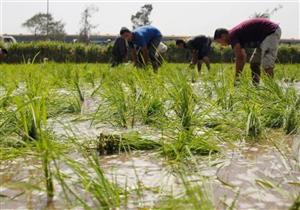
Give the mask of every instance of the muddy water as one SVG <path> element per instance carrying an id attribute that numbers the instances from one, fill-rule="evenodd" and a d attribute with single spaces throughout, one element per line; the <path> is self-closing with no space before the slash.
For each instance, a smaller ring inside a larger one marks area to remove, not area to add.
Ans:
<path id="1" fill-rule="evenodd" d="M 239 192 L 237 203 L 238 209 L 287 209 L 291 204 L 295 195 L 297 195 L 300 191 L 300 187 L 290 183 L 299 183 L 300 177 L 299 162 L 296 157 L 300 157 L 299 149 L 285 158 L 276 148 L 269 145 L 263 146 L 253 146 L 241 145 L 228 153 L 227 156 L 226 164 L 218 168 L 216 175 L 221 182 L 228 186 L 223 195 L 228 197 L 228 188 L 235 192 Z M 225 203 L 229 204 L 233 200 L 230 196 Z M 299 137 L 295 137 L 294 141 L 299 142 Z M 216 188 L 215 194 L 221 194 Z"/>
<path id="2" fill-rule="evenodd" d="M 292 148 L 296 149 L 289 152 L 286 157 L 279 152 L 286 152 L 285 150 L 279 151 L 274 147 L 270 145 L 256 145 L 240 144 L 231 149 L 227 148 L 225 153 L 216 159 L 212 158 L 203 158 L 195 160 L 199 162 L 191 169 L 192 173 L 187 173 L 188 179 L 192 182 L 198 182 L 203 177 L 207 177 L 205 184 L 209 186 L 213 200 L 217 209 L 226 209 L 226 205 L 231 205 L 236 197 L 237 201 L 236 205 L 237 209 L 287 209 L 292 203 L 294 198 L 300 191 L 299 185 L 300 179 L 300 175 L 299 154 L 299 136 L 294 138 Z M 165 195 L 173 194 L 175 196 L 180 195 L 185 191 L 178 176 L 174 173 L 170 164 L 156 154 L 151 152 L 134 152 L 130 154 L 123 153 L 118 155 L 105 156 L 100 157 L 100 161 L 107 177 L 122 187 L 127 186 L 128 190 L 132 192 L 132 196 L 129 197 L 128 209 L 135 209 L 138 207 L 150 207 L 154 205 Z M 31 159 L 25 160 L 21 158 L 5 164 L 1 164 L 0 173 L 1 183 L 5 184 L 0 188 L 2 209 L 42 209 L 47 206 L 47 200 L 44 192 L 36 189 L 26 190 L 27 185 L 14 186 L 6 184 L 19 182 L 26 183 L 35 183 L 40 181 L 41 167 L 38 162 Z M 58 195 L 54 200 L 52 208 L 60 209 L 64 207 L 64 203 Z M 139 196 L 135 194 L 136 189 L 140 191 Z M 67 174 L 69 169 L 62 168 Z M 60 190 L 58 186 L 56 189 L 59 195 Z M 79 157 L 77 161 L 82 161 Z"/>
<path id="3" fill-rule="evenodd" d="M 276 148 L 269 145 L 263 146 L 250 146 L 245 144 L 241 144 L 226 153 L 223 158 L 209 161 L 201 160 L 197 166 L 197 168 L 190 177 L 190 181 L 196 181 L 205 176 L 209 180 L 206 184 L 210 186 L 214 200 L 217 209 L 225 209 L 227 204 L 229 207 L 236 197 L 237 198 L 236 209 L 287 209 L 291 204 L 296 195 L 300 192 L 300 187 L 292 184 L 300 182 L 300 177 L 299 162 L 292 158 L 299 156 L 299 152 L 292 157 L 284 158 Z M 119 156 L 110 156 L 102 160 L 102 164 L 105 168 L 106 172 L 117 178 L 118 182 L 122 184 L 127 181 L 130 186 L 134 185 L 138 178 L 147 189 L 157 188 L 164 192 L 179 194 L 183 191 L 180 180 L 168 170 L 168 166 L 164 165 L 162 161 L 153 161 L 152 154 L 148 155 L 130 156 L 124 154 Z M 155 201 L 157 197 L 150 193 L 145 197 L 146 205 L 150 205 Z M 295 137 L 295 141 L 300 141 L 299 137 Z M 216 162 L 220 163 L 215 165 Z"/>

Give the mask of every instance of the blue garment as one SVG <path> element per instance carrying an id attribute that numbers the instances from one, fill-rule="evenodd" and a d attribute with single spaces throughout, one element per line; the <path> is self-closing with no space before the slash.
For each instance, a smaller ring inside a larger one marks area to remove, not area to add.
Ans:
<path id="1" fill-rule="evenodd" d="M 146 47 L 151 41 L 152 40 L 156 38 L 162 37 L 162 35 L 160 31 L 156 28 L 152 26 L 148 25 L 146 26 L 144 26 L 136 28 L 132 33 L 133 33 L 133 38 L 132 43 L 137 46 L 140 47 Z"/>

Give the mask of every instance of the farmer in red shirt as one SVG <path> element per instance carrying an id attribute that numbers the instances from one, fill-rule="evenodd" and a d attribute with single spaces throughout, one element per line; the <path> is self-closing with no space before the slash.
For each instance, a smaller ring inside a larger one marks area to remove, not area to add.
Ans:
<path id="1" fill-rule="evenodd" d="M 246 57 L 245 48 L 255 48 L 254 52 L 250 59 L 250 65 L 252 72 L 252 80 L 254 85 L 258 85 L 260 78 L 260 66 L 262 63 L 262 67 L 268 76 L 273 77 L 273 71 L 275 63 L 277 56 L 278 47 L 281 35 L 281 30 L 278 24 L 274 23 L 267 19 L 263 18 L 255 18 L 243 22 L 236 26 L 230 30 L 225 29 L 221 28 L 216 30 L 214 36 L 214 40 L 222 45 L 228 45 L 230 44 L 234 51 L 236 60 L 236 76 L 240 75 L 246 62 Z"/>

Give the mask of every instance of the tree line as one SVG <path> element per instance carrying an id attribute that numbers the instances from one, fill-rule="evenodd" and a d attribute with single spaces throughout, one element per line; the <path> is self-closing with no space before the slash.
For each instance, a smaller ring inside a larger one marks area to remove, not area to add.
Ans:
<path id="1" fill-rule="evenodd" d="M 55 20 L 52 14 L 38 13 L 33 16 L 25 21 L 22 25 L 25 29 L 26 27 L 30 33 L 34 34 L 34 36 L 45 37 L 46 40 L 63 40 L 66 34 L 65 27 L 65 23 L 61 20 Z M 78 42 L 89 43 L 90 39 L 89 38 L 93 30 L 97 28 L 97 25 L 93 24 L 91 20 L 92 18 L 99 10 L 95 5 L 90 5 L 85 8 L 81 14 L 81 17 L 79 25 L 80 26 L 80 30 L 78 34 Z M 134 14 L 131 16 L 132 28 L 134 29 L 140 26 L 145 25 L 151 25 L 150 16 L 153 9 L 152 4 L 145 4 Z"/>
<path id="2" fill-rule="evenodd" d="M 24 22 L 22 26 L 28 29 L 35 36 L 41 37 L 45 37 L 45 40 L 56 40 L 58 41 L 63 40 L 66 34 L 65 27 L 65 23 L 61 20 L 55 20 L 52 14 L 38 13 L 33 16 Z M 90 5 L 85 8 L 81 14 L 81 18 L 79 23 L 80 29 L 77 41 L 84 43 L 90 43 L 90 36 L 93 30 L 97 28 L 98 25 L 93 24 L 91 20 L 92 18 L 99 10 L 95 5 Z M 149 25 L 153 22 L 150 19 L 151 12 L 153 11 L 153 4 L 144 4 L 135 14 L 131 15 L 132 29 L 145 25 Z M 272 9 L 268 9 L 263 12 L 256 12 L 248 18 L 253 18 L 257 17 L 264 18 L 269 18 L 279 10 L 282 9 L 282 5 L 278 5 L 278 6 Z"/>

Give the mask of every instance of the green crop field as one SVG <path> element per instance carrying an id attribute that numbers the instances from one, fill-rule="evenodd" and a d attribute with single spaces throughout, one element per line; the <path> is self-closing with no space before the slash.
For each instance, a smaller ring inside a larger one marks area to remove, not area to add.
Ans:
<path id="1" fill-rule="evenodd" d="M 130 64 L 111 69 L 107 64 L 68 64 L 45 63 L 41 64 L 0 64 L 0 152 L 1 208 L 56 209 L 195 209 L 290 209 L 300 209 L 300 64 L 276 65 L 274 80 L 263 75 L 261 84 L 255 87 L 251 84 L 250 69 L 247 65 L 238 83 L 234 81 L 234 64 L 213 64 L 210 72 L 204 68 L 200 76 L 195 70 L 188 69 L 186 64 L 164 64 L 156 75 L 151 69 L 135 69 Z"/>

